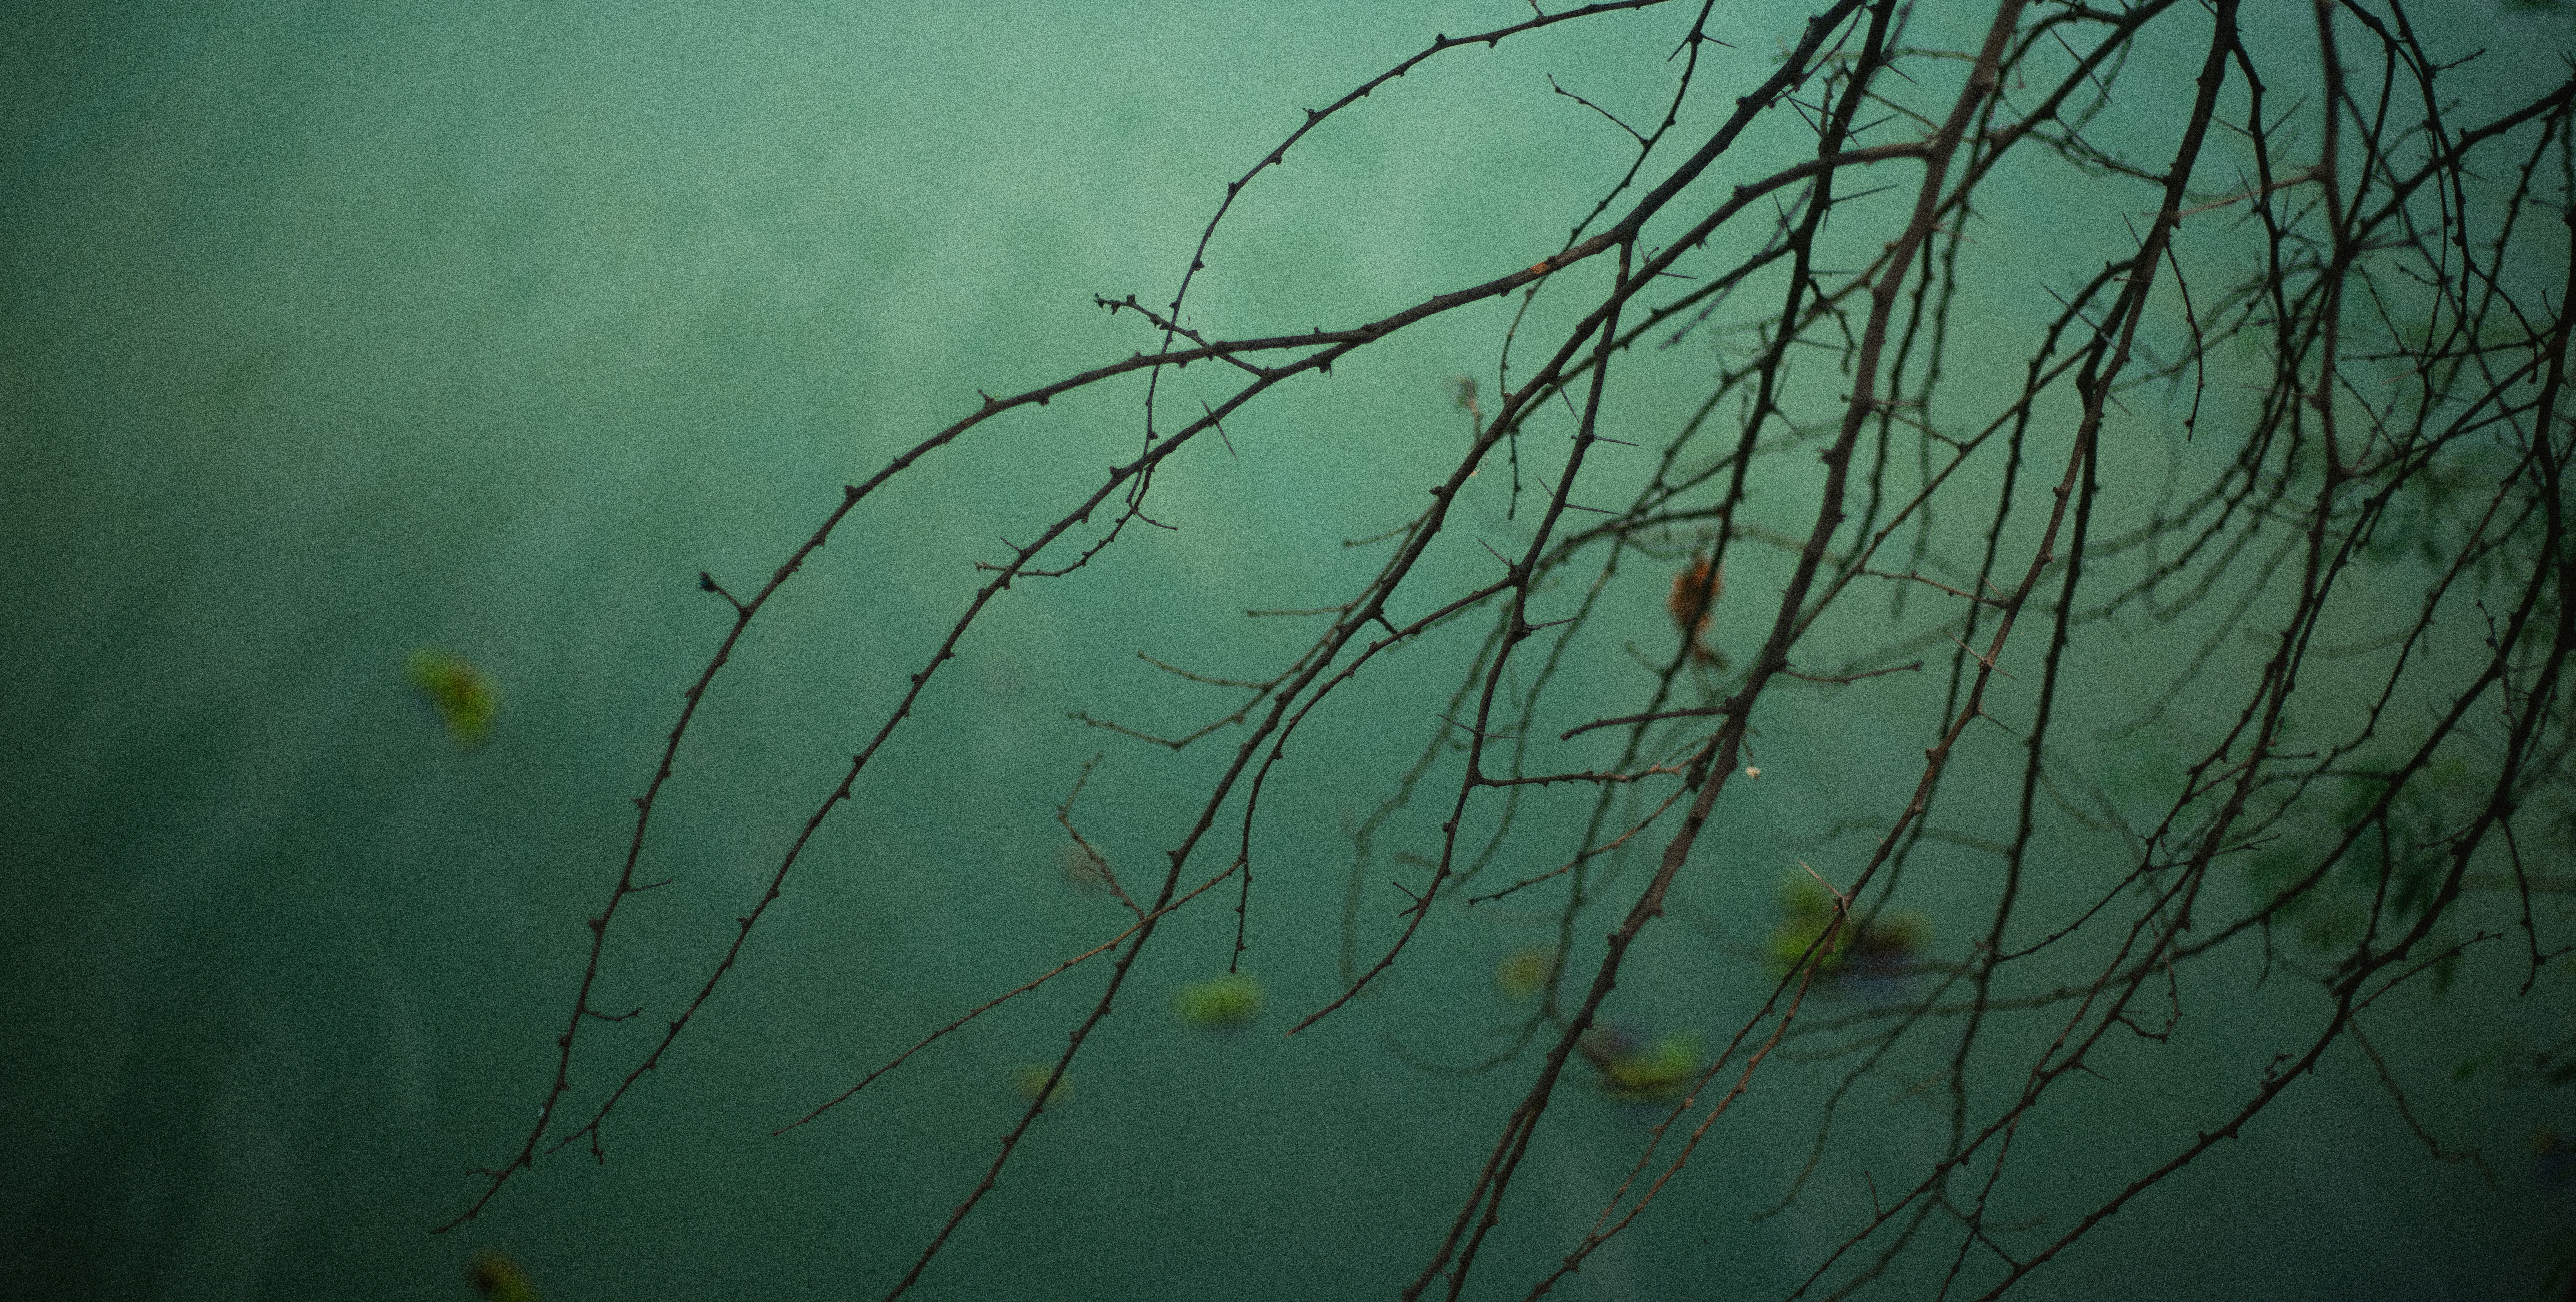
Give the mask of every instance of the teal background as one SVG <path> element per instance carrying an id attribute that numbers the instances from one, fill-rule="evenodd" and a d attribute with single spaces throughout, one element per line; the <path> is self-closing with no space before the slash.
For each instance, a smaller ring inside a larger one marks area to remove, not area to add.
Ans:
<path id="1" fill-rule="evenodd" d="M 0 1260 L 10 1293 L 49 1298 L 457 1298 L 474 1249 L 508 1250 L 552 1299 L 864 1293 L 890 1284 L 977 1176 L 1018 1111 L 1008 1068 L 1050 1058 L 1106 971 L 1090 967 L 954 1036 L 807 1130 L 767 1137 L 933 1027 L 1111 933 L 1120 910 L 1064 888 L 1052 813 L 1085 758 L 1107 752 L 1076 814 L 1134 880 L 1187 823 L 1214 751 L 1175 756 L 1081 727 L 1066 711 L 1185 732 L 1234 700 L 1154 673 L 1136 650 L 1227 678 L 1266 675 L 1302 629 L 1237 612 L 1338 601 L 1379 555 L 1337 546 L 1399 523 L 1467 437 L 1442 381 L 1488 371 L 1507 303 L 1414 330 L 1236 420 L 1157 482 L 1155 516 L 1075 580 L 1023 583 L 995 608 L 815 847 L 701 1020 L 608 1124 L 606 1166 L 565 1153 L 520 1176 L 480 1221 L 431 1237 L 480 1187 L 457 1173 L 515 1152 L 661 734 L 729 621 L 696 572 L 749 592 L 854 482 L 973 405 L 1152 344 L 1090 296 L 1164 301 L 1224 186 L 1314 107 L 1441 32 L 1514 22 L 1513 4 L 315 4 L 13 4 L 0 23 Z M 1211 1038 L 1167 1015 L 1172 990 L 1225 964 L 1232 888 L 1167 926 L 1035 1137 L 925 1278 L 924 1297 L 1378 1297 L 1418 1270 L 1525 1077 L 1442 1080 L 1405 1068 L 1378 1038 L 1462 1062 L 1515 1013 L 1484 981 L 1497 955 L 1550 933 L 1538 908 L 1441 915 L 1383 992 L 1290 1041 L 1275 1034 L 1335 991 L 1345 835 L 1422 743 L 1466 630 L 1450 630 L 1319 718 L 1268 796 L 1248 962 L 1271 994 L 1259 1027 Z M 1009 417 L 936 455 L 853 518 L 751 631 L 683 750 L 642 875 L 677 879 L 621 915 L 602 1003 L 651 1009 L 638 1025 L 590 1026 L 574 1099 L 595 1098 L 702 973 L 793 832 L 1001 554 L 1133 451 L 1140 389 L 1127 384 Z M 1541 78 L 1650 120 L 1678 8 L 1451 55 L 1378 94 L 1247 191 L 1191 301 L 1194 325 L 1232 337 L 1350 322 L 1535 261 L 1626 166 L 1625 138 Z M 2529 1187 L 2522 1147 L 2556 1103 L 2418 1072 L 2427 1117 L 2498 1164 L 2500 1191 L 2425 1158 L 2347 1049 L 2339 1067 L 2029 1282 L 2028 1296 L 2517 1296 L 2566 1206 Z M 1769 1076 L 1659 1208 L 1558 1291 L 1575 1297 L 1779 1296 L 1849 1224 L 1831 1215 L 1750 1221 L 1797 1170 L 1825 1066 Z M 1832 714 L 1810 693 L 1765 727 L 1763 785 L 1733 787 L 1687 902 L 1743 945 L 1768 929 L 1779 837 L 1820 831 L 1854 789 L 1903 790 L 1921 704 Z M 2309 1009 L 2155 1058 L 2153 1093 L 2079 1088 L 2032 1127 L 2025 1212 L 2071 1216 L 2221 1113 Z M 1515 1292 L 1580 1235 L 1641 1144 L 1646 1122 L 1600 1097 L 1569 1092 L 1550 1113 L 1477 1291 Z M 1760 968 L 1673 919 L 1632 960 L 1633 1017 L 1721 1036 L 1767 986 Z M 406 653 L 449 645 L 502 685 L 495 740 L 460 755 L 401 681 Z M 2412 1002 L 2382 1039 L 2436 1070 L 2539 1015 Z M 1929 1116 L 1869 1101 L 1848 1115 L 1838 1172 L 1919 1159 L 1938 1144 Z M 1636 363 L 1619 414 L 1658 433 L 1690 407 L 1701 360 Z M 1802 14 L 1775 6 L 1731 17 L 1708 77 L 1758 78 Z M 1988 310 L 1998 331 L 2093 256 L 2065 241 L 1996 250 L 2028 277 Z M 2498 93 L 2550 84 L 2563 22 L 2494 29 Z M 1427 584 L 1480 582 L 1490 562 L 1464 537 L 1425 567 Z M 1631 709 L 1630 679 L 1569 686 L 1569 717 Z M 1655 574 L 1611 628 L 1662 629 Z M 1516 534 L 1488 475 L 1477 521 L 1497 543 Z M 1847 1178 L 1810 1194 L 1823 1213 L 1867 1207 Z M 1378 892 L 1361 949 L 1391 936 L 1394 896 Z M 1436 799 L 1381 843 L 1422 848 Z"/>

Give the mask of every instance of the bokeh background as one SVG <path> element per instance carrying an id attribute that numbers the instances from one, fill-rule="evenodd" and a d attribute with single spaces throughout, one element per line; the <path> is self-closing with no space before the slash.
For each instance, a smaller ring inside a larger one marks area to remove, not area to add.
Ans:
<path id="1" fill-rule="evenodd" d="M 1509 303 L 1418 329 L 1236 421 L 1157 483 L 1156 515 L 1075 580 L 1021 583 L 985 621 L 816 847 L 697 1026 L 607 1126 L 604 1166 L 567 1152 L 522 1175 L 479 1221 L 434 1237 L 519 1142 L 661 736 L 730 619 L 698 571 L 747 592 L 866 474 L 975 404 L 1153 344 L 1091 296 L 1166 300 L 1226 182 L 1316 107 L 1439 33 L 1514 22 L 1512 3 L 318 4 L 173 0 L 0 8 L 0 1279 L 24 1298 L 461 1298 L 474 1251 L 509 1252 L 550 1299 L 838 1295 L 884 1288 L 973 1183 L 1019 1109 L 1012 1068 L 1049 1059 L 1106 971 L 1082 972 L 954 1036 L 810 1128 L 769 1136 L 934 1026 L 1110 934 L 1121 910 L 1067 883 L 1053 809 L 1098 752 L 1080 821 L 1120 866 L 1153 862 L 1194 813 L 1210 757 L 1124 742 L 1067 712 L 1186 732 L 1234 699 L 1157 674 L 1136 651 L 1222 677 L 1267 677 L 1300 631 L 1239 612 L 1337 602 L 1375 557 L 1338 544 L 1399 524 L 1467 436 L 1446 381 L 1489 369 Z M 1211 1036 L 1170 1015 L 1172 993 L 1226 964 L 1232 888 L 1168 926 L 1052 1112 L 924 1281 L 924 1297 L 1375 1297 L 1417 1271 L 1526 1076 L 1426 1076 L 1386 1046 L 1471 1061 L 1519 1011 L 1486 978 L 1498 956 L 1553 934 L 1538 906 L 1445 913 L 1383 991 L 1290 1041 L 1276 1033 L 1335 992 L 1348 836 L 1427 736 L 1449 663 L 1418 655 L 1318 721 L 1271 795 L 1247 961 L 1270 996 L 1255 1027 Z M 1067 398 L 977 432 L 855 515 L 747 637 L 683 751 L 642 876 L 676 881 L 625 906 L 602 1002 L 646 1017 L 590 1030 L 574 1100 L 598 1096 L 707 967 L 799 824 L 1000 555 L 1135 449 L 1139 388 Z M 1229 336 L 1347 323 L 1535 261 L 1627 166 L 1625 137 L 1545 81 L 1651 121 L 1684 13 L 1656 11 L 1442 58 L 1333 123 L 1247 192 L 1193 294 L 1193 324 Z M 2029 1284 L 2030 1297 L 2518 1297 L 2575 1208 L 2531 1179 L 2527 1143 L 2554 1100 L 2434 1073 L 2412 1082 L 2429 1125 L 2494 1162 L 2500 1187 L 2428 1159 L 2350 1054 Z M 1627 1017 L 1719 1035 L 1758 1002 L 1778 871 L 1863 788 L 1901 794 L 1922 743 L 1912 715 L 1790 704 L 1761 737 L 1764 785 L 1731 789 L 1685 903 L 1633 961 Z M 1806 1159 L 1812 1081 L 1783 1069 L 1659 1208 L 1560 1290 L 1575 1297 L 1781 1296 L 1849 1223 L 1826 1215 L 1755 1220 Z M 2173 1149 L 2171 1126 L 2222 1115 L 2251 1077 L 2189 1064 L 2286 1046 L 2306 1007 L 2176 1054 L 2157 1092 L 2069 1089 L 2023 1214 L 2064 1219 Z M 1578 1238 L 1645 1138 L 1637 1111 L 1580 1091 L 1560 1096 L 1480 1279 L 1511 1292 Z M 1846 1116 L 1824 1209 L 1866 1208 L 1860 1172 L 1938 1150 L 1931 1112 L 1875 1098 Z M 490 743 L 461 752 L 402 676 L 424 644 L 471 659 L 502 693 Z M 2487 47 L 2499 95 L 2552 84 L 2566 23 L 2446 9 L 2449 46 Z M 2540 1007 L 2463 1017 L 2461 996 L 2404 1003 L 2382 1040 L 2417 1066 L 2474 1056 Z M 2027 276 L 1980 310 L 1998 330 L 2095 265 L 2110 229 L 2010 249 Z M 1760 77 L 1804 12 L 1766 3 L 1726 17 L 1709 76 Z M 1710 368 L 1680 353 L 1632 373 L 1622 418 L 1669 428 Z M 1611 625 L 1661 629 L 1659 575 Z M 1499 539 L 1519 528 L 1487 475 L 1479 519 Z M 1470 546 L 1425 570 L 1434 581 L 1491 564 Z M 1391 935 L 1394 896 L 1370 896 L 1369 943 Z M 1633 682 L 1566 690 L 1615 713 Z"/>

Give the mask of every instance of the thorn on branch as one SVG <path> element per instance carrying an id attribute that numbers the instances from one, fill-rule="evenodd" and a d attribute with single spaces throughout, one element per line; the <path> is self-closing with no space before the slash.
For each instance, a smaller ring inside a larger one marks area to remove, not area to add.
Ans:
<path id="1" fill-rule="evenodd" d="M 1457 721 L 1442 713 L 1435 712 L 1435 716 L 1440 718 L 1454 726 L 1485 740 L 1519 740 L 1518 735 L 1491 734 L 1481 729 Z"/>
<path id="2" fill-rule="evenodd" d="M 1202 400 L 1202 408 L 1206 414 L 1209 425 L 1216 430 L 1227 449 L 1230 456 L 1239 461 L 1239 454 L 1231 443 L 1230 438 L 1208 404 Z"/>
<path id="3" fill-rule="evenodd" d="M 1978 652 L 1954 635 L 1949 635 L 1949 639 L 1980 664 L 1983 669 L 2017 681 L 2017 677 L 1997 667 L 1993 657 Z"/>

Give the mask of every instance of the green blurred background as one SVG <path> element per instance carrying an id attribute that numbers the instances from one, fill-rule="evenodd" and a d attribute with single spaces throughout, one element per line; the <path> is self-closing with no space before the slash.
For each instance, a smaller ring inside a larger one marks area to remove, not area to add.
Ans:
<path id="1" fill-rule="evenodd" d="M 1084 830 L 1121 864 L 1156 858 L 1195 808 L 1202 764 L 1081 727 L 1067 710 L 1182 732 L 1233 699 L 1155 674 L 1135 650 L 1224 677 L 1266 676 L 1301 631 L 1238 611 L 1337 602 L 1374 557 L 1336 545 L 1399 523 L 1466 436 L 1444 381 L 1488 369 L 1508 304 L 1413 331 L 1227 427 L 1239 457 L 1198 446 L 1157 486 L 1158 515 L 1075 581 L 1022 584 L 998 605 L 815 848 L 701 1021 L 608 1125 L 606 1166 L 567 1152 L 519 1178 L 478 1222 L 432 1237 L 479 1189 L 458 1173 L 515 1152 L 659 739 L 729 620 L 697 572 L 749 591 L 856 480 L 974 404 L 1152 344 L 1090 296 L 1164 301 L 1224 186 L 1316 107 L 1430 38 L 1514 21 L 1512 4 L 171 3 L 9 4 L 0 22 L 0 1279 L 24 1298 L 462 1298 L 471 1252 L 510 1252 L 551 1299 L 864 1294 L 889 1284 L 978 1175 L 1019 1108 L 1010 1069 L 1050 1058 L 1105 973 L 1088 970 L 968 1029 L 805 1131 L 767 1136 L 953 1014 L 1111 933 L 1119 907 L 1066 887 L 1052 810 L 1096 751 Z M 1289 1041 L 1275 1033 L 1334 992 L 1348 816 L 1364 813 L 1422 741 L 1447 670 L 1425 655 L 1318 725 L 1279 785 L 1248 957 L 1271 1001 L 1252 1030 L 1210 1037 L 1168 1015 L 1172 991 L 1225 965 L 1230 899 L 1167 927 L 1054 1110 L 924 1281 L 928 1297 L 1377 1297 L 1417 1271 L 1525 1077 L 1442 1080 L 1403 1066 L 1379 1035 L 1464 1061 L 1516 1012 L 1484 979 L 1498 955 L 1551 934 L 1537 907 L 1444 918 L 1384 993 Z M 601 1002 L 650 1009 L 638 1024 L 591 1027 L 574 1099 L 594 1098 L 705 969 L 790 836 L 1000 555 L 1134 450 L 1133 385 L 1015 416 L 936 456 L 848 523 L 747 638 L 685 749 L 642 875 L 678 879 L 622 916 Z M 1333 124 L 1247 193 L 1192 300 L 1195 324 L 1228 336 L 1341 324 L 1534 262 L 1627 165 L 1625 139 L 1543 80 L 1651 119 L 1680 7 L 1443 58 Z M 2031 1281 L 2029 1297 L 2517 1296 L 2567 1207 L 2529 1184 L 2522 1147 L 2552 1101 L 2426 1084 L 2428 1114 L 2496 1158 L 2503 1189 L 2424 1158 L 2365 1073 L 2299 1088 L 2249 1133 Z M 1803 1161 L 1811 1134 L 1789 1100 L 1745 1111 L 1664 1205 L 1559 1290 L 1574 1297 L 1779 1296 L 1848 1225 L 1830 1217 L 1752 1221 Z M 1690 883 L 1696 906 L 1750 944 L 1771 924 L 1778 835 L 1820 831 L 1841 785 L 1901 780 L 1921 742 L 1892 723 L 1802 730 L 1766 730 L 1767 770 L 1706 851 L 1760 865 Z M 1638 1115 L 1575 1093 L 1552 1110 L 1485 1282 L 1513 1292 L 1580 1234 L 1644 1138 Z M 1631 967 L 1639 1020 L 1721 1034 L 1768 988 L 1761 966 L 1668 925 Z M 2171 1150 L 2169 1133 L 2134 1133 L 2136 1098 L 2100 1088 L 2053 1117 L 2068 1201 Z M 500 684 L 490 744 L 461 753 L 402 679 L 422 644 L 452 647 Z M 1870 1104 L 1851 1115 L 1839 1163 L 1918 1161 L 1939 1142 L 1928 1114 Z M 1723 20 L 1717 75 L 1761 76 L 1803 12 L 1769 4 Z M 1637 368 L 1628 415 L 1668 429 L 1707 368 Z M 2444 1062 L 2496 1032 L 2417 1013 L 2395 1037 Z M 2167 1091 L 2149 1119 L 2217 1116 L 2244 1081 Z M 2545 42 L 2525 39 L 2499 76 L 2553 79 Z M 2034 249 L 2026 295 L 2092 256 Z M 1627 624 L 1662 627 L 1651 575 Z M 1472 546 L 1425 573 L 1476 574 Z"/>

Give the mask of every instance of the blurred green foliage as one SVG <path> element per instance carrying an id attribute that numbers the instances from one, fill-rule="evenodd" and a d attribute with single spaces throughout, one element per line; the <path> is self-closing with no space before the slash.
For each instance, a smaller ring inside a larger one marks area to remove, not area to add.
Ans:
<path id="1" fill-rule="evenodd" d="M 461 749 L 472 749 L 484 743 L 499 706 L 498 686 L 478 668 L 460 656 L 436 646 L 426 646 L 413 651 L 406 662 L 405 678 L 435 709 L 453 741 Z"/>
<path id="2" fill-rule="evenodd" d="M 1262 993 L 1258 982 L 1248 973 L 1236 972 L 1184 986 L 1176 995 L 1175 1008 L 1181 1018 L 1192 1026 L 1209 1030 L 1232 1029 L 1248 1024 L 1257 1017 L 1262 1005 Z"/>

